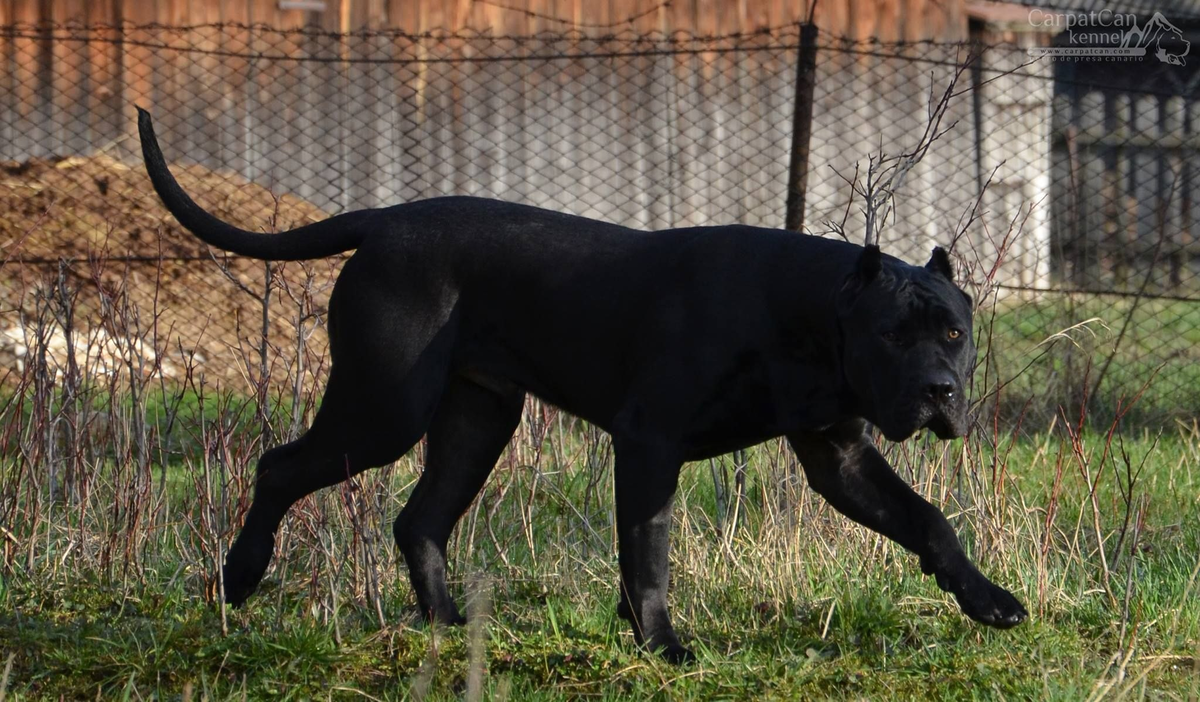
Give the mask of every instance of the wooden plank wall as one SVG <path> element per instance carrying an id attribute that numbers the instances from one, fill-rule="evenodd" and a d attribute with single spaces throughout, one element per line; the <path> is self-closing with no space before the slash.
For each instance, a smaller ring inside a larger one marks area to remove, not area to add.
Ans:
<path id="1" fill-rule="evenodd" d="M 649 51 L 666 45 L 632 43 L 628 37 L 577 37 L 577 42 L 429 39 L 417 41 L 388 35 L 343 37 L 277 31 L 249 26 L 197 27 L 186 32 L 141 28 L 57 32 L 52 41 L 27 31 L 0 40 L 0 60 L 7 68 L 0 83 L 0 159 L 93 153 L 99 149 L 136 161 L 132 105 L 151 108 L 170 159 L 221 169 L 308 200 L 330 213 L 459 192 L 505 198 L 650 229 L 734 221 L 781 227 L 790 142 L 796 38 L 794 31 L 721 42 L 672 45 L 678 53 Z M 899 49 L 914 61 L 837 48 L 840 42 L 822 35 L 807 223 L 813 232 L 842 217 L 850 190 L 842 179 L 882 143 L 898 149 L 923 126 L 929 89 L 938 89 L 957 50 L 919 44 Z M 338 14 L 278 10 L 278 2 L 43 2 L 37 5 L 0 0 L 5 18 L 31 27 L 51 8 L 57 21 L 84 11 L 82 23 L 203 24 L 236 20 L 286 26 L 321 20 L 329 29 L 395 22 L 421 28 L 488 21 L 514 35 L 562 27 L 547 20 L 479 3 L 367 3 L 336 5 Z M 953 108 L 959 123 L 913 176 L 885 242 L 892 252 L 916 260 L 949 237 L 958 217 L 973 203 L 979 173 L 969 101 L 963 97 Z M 986 148 L 988 162 L 1019 164 L 1021 185 L 999 184 L 1042 201 L 1048 162 L 1037 127 L 1025 127 Z M 658 20 L 710 34 L 784 19 L 745 2 L 657 8 Z M 1012 283 L 1044 281 L 1047 269 L 1045 216 L 1038 210 L 1036 235 L 1023 255 L 1010 258 Z M 595 24 L 612 21 L 579 3 L 558 3 L 556 14 Z M 1044 95 L 1030 110 L 1031 126 L 1049 119 Z M 991 87 L 984 111 L 1008 99 L 1007 91 Z M 565 52 L 603 56 L 549 59 L 538 57 Z M 851 206 L 848 232 L 858 231 L 857 208 Z"/>
<path id="2" fill-rule="evenodd" d="M 277 0 L 0 0 L 0 25 L 16 20 L 32 21 L 115 23 L 126 21 L 192 25 L 214 22 L 260 23 L 282 29 L 313 25 L 344 32 L 365 27 L 391 27 L 417 33 L 437 28 L 454 31 L 472 29 L 519 35 L 576 28 L 592 35 L 627 30 L 727 34 L 748 32 L 794 23 L 808 16 L 809 0 L 620 0 L 384 0 L 324 0 L 325 10 L 320 12 L 289 9 Z M 821 0 L 817 5 L 815 20 L 829 34 L 859 39 L 876 38 L 884 41 L 933 39 L 958 40 L 966 37 L 966 18 L 963 0 Z"/>
<path id="3" fill-rule="evenodd" d="M 1200 123 L 1200 104 L 1181 97 L 1129 92 L 1090 90 L 1056 97 L 1053 144 L 1055 239 L 1053 248 L 1063 280 L 1074 287 L 1138 290 L 1144 286 L 1151 293 L 1194 295 L 1200 286 L 1200 200 L 1195 194 L 1200 175 L 1200 148 L 1195 137 Z"/>
<path id="4" fill-rule="evenodd" d="M 315 34 L 239 26 L 204 26 L 183 31 L 151 27 L 40 30 L 28 27 L 9 36 L 3 61 L 15 69 L 0 95 L 1 160 L 17 160 L 105 152 L 136 163 L 133 105 L 150 108 L 169 159 L 237 173 L 242 177 L 305 198 L 330 213 L 448 194 L 474 194 L 521 201 L 650 229 L 734 220 L 781 227 L 790 140 L 797 32 L 701 42 L 649 42 L 636 38 L 566 38 L 556 35 L 535 39 L 435 37 L 416 40 L 388 34 Z"/>
<path id="5" fill-rule="evenodd" d="M 250 61 L 242 56 L 268 50 L 301 59 L 314 56 L 385 60 L 398 56 L 385 39 L 343 41 L 232 27 L 194 30 L 185 41 L 192 49 L 223 51 L 231 56 L 157 50 L 136 42 L 118 43 L 115 29 L 95 29 L 87 41 L 49 41 L 27 31 L 10 40 L 0 39 L 0 62 L 4 63 L 0 156 L 7 158 L 85 153 L 129 138 L 133 105 L 154 106 L 159 127 L 186 158 L 215 168 L 226 168 L 335 210 L 474 187 L 481 156 L 471 152 L 482 125 L 497 131 L 503 144 L 529 142 L 526 153 L 539 156 L 553 138 L 599 163 L 635 148 L 638 163 L 676 162 L 655 165 L 649 188 L 694 180 L 716 177 L 717 193 L 686 185 L 684 194 L 630 196 L 639 202 L 684 199 L 667 207 L 688 222 L 729 198 L 726 183 L 759 182 L 763 195 L 774 198 L 790 135 L 790 66 L 779 52 L 768 58 L 750 56 L 739 66 L 733 55 L 695 54 L 660 60 L 628 60 L 614 73 L 597 61 L 503 70 L 503 65 L 426 65 L 394 67 L 351 61 L 343 69 L 331 62 Z M 0 25 L 201 25 L 221 22 L 282 28 L 310 26 L 341 32 L 363 27 L 395 27 L 418 34 L 438 28 L 519 36 L 568 30 L 591 36 L 680 32 L 722 36 L 791 24 L 808 14 L 808 0 L 606 0 L 326 0 L 324 12 L 291 9 L 277 0 L 0 0 Z M 966 25 L 961 0 L 834 0 L 817 4 L 816 20 L 831 35 L 885 39 L 962 39 Z M 573 129 L 598 123 L 623 147 L 615 150 Z M 543 165 L 551 172 L 573 173 L 581 167 L 563 152 Z M 397 178 L 411 178 L 415 167 L 437 182 L 396 190 Z M 559 83 L 549 95 L 560 103 L 548 112 L 530 91 Z M 498 194 L 522 186 L 511 171 L 487 189 Z M 648 143 L 626 133 L 635 113 L 643 116 Z M 512 155 L 484 154 L 496 170 L 511 169 Z M 587 170 L 578 176 L 602 193 L 607 186 Z M 609 102 L 602 111 L 594 104 L 597 96 Z M 536 182 L 544 174 L 528 173 L 525 182 Z M 663 215 L 637 217 L 661 223 Z"/>
<path id="6" fill-rule="evenodd" d="M 803 14 L 803 4 L 750 0 L 734 3 L 677 0 L 669 6 L 629 3 L 533 2 L 524 13 L 483 2 L 330 0 L 324 13 L 280 9 L 277 0 L 251 2 L 0 0 L 4 22 L 37 23 L 204 25 L 219 22 L 251 23 L 246 26 L 199 27 L 183 32 L 158 29 L 94 29 L 50 41 L 26 30 L 0 46 L 6 71 L 0 110 L 0 159 L 17 159 L 107 151 L 135 160 L 132 105 L 151 108 L 169 158 L 231 171 L 334 212 L 453 193 L 500 197 L 649 228 L 738 221 L 781 227 L 791 131 L 796 38 L 794 31 L 721 42 L 675 45 L 684 51 L 662 52 L 663 44 L 632 44 L 627 36 L 607 37 L 615 20 L 641 14 L 631 26 L 639 33 L 679 29 L 708 36 L 788 24 Z M 809 211 L 812 228 L 841 208 L 846 189 L 837 176 L 880 142 L 897 143 L 919 124 L 928 85 L 928 67 L 885 58 L 822 51 Z M 820 3 L 817 19 L 850 35 L 915 38 L 935 33 L 958 39 L 956 5 L 920 0 L 892 3 Z M 409 39 L 403 37 L 310 35 L 262 29 L 313 24 L 335 31 L 370 25 L 411 29 L 491 27 L 495 34 L 516 36 L 564 30 L 551 16 L 586 26 L 577 42 Z M 971 168 L 957 163 L 974 155 L 968 134 L 946 148 L 947 156 L 921 175 L 955 202 L 972 197 Z M 944 238 L 930 221 L 945 214 L 930 202 L 904 205 L 896 235 L 925 247 Z M 537 58 L 564 52 L 603 55 L 562 59 Z"/>
<path id="7" fill-rule="evenodd" d="M 416 39 L 388 34 L 318 34 L 226 25 L 179 30 L 148 28 L 125 29 L 119 44 L 114 30 L 58 30 L 49 42 L 23 34 L 9 42 L 6 64 L 18 67 L 3 88 L 0 160 L 84 154 L 101 151 L 137 162 L 132 104 L 152 109 L 169 160 L 199 164 L 302 197 L 329 213 L 451 194 L 488 195 L 648 229 L 733 222 L 782 227 L 791 136 L 797 36 L 794 31 L 729 40 L 663 43 L 618 38 L 526 39 L 445 36 Z M 1023 286 L 1043 284 L 1049 271 L 1048 203 L 1050 78 L 992 75 L 1020 67 L 1021 50 L 993 49 L 985 55 L 992 79 L 981 88 L 982 145 L 978 139 L 967 75 L 945 124 L 955 124 L 911 175 L 882 243 L 889 252 L 920 263 L 934 245 L 947 245 L 977 196 L 979 179 L 998 167 L 981 220 L 983 230 L 1002 233 L 1028 202 L 1036 205 L 1023 237 L 1005 256 L 1001 282 Z M 962 47 L 917 43 L 864 53 L 860 46 L 825 40 L 819 52 L 806 228 L 819 234 L 848 214 L 846 233 L 860 241 L 862 216 L 846 182 L 879 149 L 896 156 L 923 132 L 930 93 L 944 90 Z M 1001 256 L 986 231 L 976 231 L 960 253 L 988 267 Z"/>

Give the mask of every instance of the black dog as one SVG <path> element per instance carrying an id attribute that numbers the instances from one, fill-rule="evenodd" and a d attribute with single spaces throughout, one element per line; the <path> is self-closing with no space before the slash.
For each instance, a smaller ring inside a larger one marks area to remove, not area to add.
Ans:
<path id="1" fill-rule="evenodd" d="M 673 662 L 691 658 L 672 628 L 667 606 L 668 548 L 672 501 L 681 464 L 786 435 L 813 488 L 842 513 L 918 554 L 922 570 L 955 596 L 965 614 L 985 624 L 1010 628 L 1028 615 L 1017 599 L 982 575 L 968 559 L 947 520 L 894 473 L 865 433 L 867 420 L 896 442 L 925 427 L 941 438 L 960 436 L 967 430 L 964 384 L 975 356 L 970 299 L 953 284 L 949 258 L 938 248 L 923 269 L 848 243 L 748 226 L 701 227 L 650 233 L 521 205 L 468 197 L 447 197 L 347 213 L 279 235 L 256 234 L 225 224 L 195 205 L 169 173 L 145 111 L 138 112 L 145 166 L 162 201 L 184 227 L 212 246 L 244 256 L 270 260 L 312 259 L 357 249 L 342 270 L 329 301 L 330 377 L 319 411 L 305 436 L 261 456 L 253 505 L 224 565 L 225 600 L 239 606 L 255 590 L 272 557 L 274 533 L 289 507 L 307 494 L 403 456 L 424 434 L 428 436 L 427 466 L 393 528 L 422 613 L 439 623 L 464 621 L 447 590 L 445 548 L 451 529 L 478 493 L 520 420 L 525 393 L 532 393 L 606 430 L 613 438 L 621 584 L 618 614 L 632 623 L 636 639 Z"/>

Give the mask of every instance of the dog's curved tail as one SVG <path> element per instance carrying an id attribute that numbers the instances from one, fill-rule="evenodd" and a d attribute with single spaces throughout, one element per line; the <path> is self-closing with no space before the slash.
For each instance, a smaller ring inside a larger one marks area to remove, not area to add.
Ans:
<path id="1" fill-rule="evenodd" d="M 357 248 L 369 232 L 373 212 L 366 210 L 346 213 L 318 222 L 296 228 L 280 234 L 264 234 L 244 230 L 224 222 L 200 207 L 185 193 L 169 171 L 155 136 L 150 115 L 138 106 L 138 126 L 145 167 L 156 191 L 165 206 L 183 226 L 209 245 L 238 255 L 265 260 L 301 260 L 325 257 Z"/>

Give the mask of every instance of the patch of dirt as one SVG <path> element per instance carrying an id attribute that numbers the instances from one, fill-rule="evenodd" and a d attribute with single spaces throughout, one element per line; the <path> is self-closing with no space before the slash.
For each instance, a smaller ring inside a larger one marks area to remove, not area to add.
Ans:
<path id="1" fill-rule="evenodd" d="M 242 259 L 212 260 L 208 247 L 182 228 L 161 205 L 143 169 L 102 155 L 0 163 L 0 267 L 0 360 L 11 366 L 18 355 L 34 353 L 39 317 L 53 319 L 44 312 L 59 284 L 59 259 L 65 259 L 63 281 L 74 310 L 73 332 L 81 338 L 132 339 L 138 344 L 96 343 L 98 356 L 108 347 L 153 349 L 165 375 L 182 377 L 187 356 L 194 354 L 198 371 L 227 380 L 243 379 L 247 362 L 258 363 L 257 348 L 263 327 L 261 297 L 266 271 L 263 262 Z M 324 322 L 324 308 L 341 260 L 276 265 L 269 318 L 272 377 L 284 378 L 302 346 L 310 369 L 325 352 L 324 332 L 311 333 Z M 278 231 L 326 218 L 328 214 L 302 199 L 286 195 L 276 200 L 268 190 L 232 173 L 191 165 L 171 168 L 184 190 L 206 209 L 224 220 L 254 231 Z M 303 315 L 307 343 L 297 345 L 297 320 Z M 4 339 L 23 337 L 25 342 L 5 345 Z"/>

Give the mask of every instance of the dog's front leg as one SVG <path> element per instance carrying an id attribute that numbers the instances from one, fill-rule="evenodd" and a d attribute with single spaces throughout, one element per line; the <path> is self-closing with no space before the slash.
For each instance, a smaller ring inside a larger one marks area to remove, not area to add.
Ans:
<path id="1" fill-rule="evenodd" d="M 787 436 L 803 467 L 811 487 L 839 511 L 851 519 L 886 536 L 919 556 L 922 572 L 934 575 L 940 588 L 954 595 L 964 613 L 979 622 L 1003 628 L 1014 626 L 1027 618 L 1027 611 L 1015 597 L 983 576 L 965 554 L 953 529 L 941 512 L 911 489 L 893 470 L 866 435 L 864 422 L 852 422 L 821 433 L 799 433 Z"/>
<path id="2" fill-rule="evenodd" d="M 682 462 L 674 451 L 618 438 L 614 440 L 615 466 L 615 492 L 621 578 L 621 595 L 618 614 L 632 624 L 636 640 L 671 663 L 683 663 L 694 659 L 693 654 L 681 644 L 670 620 L 667 604 L 669 573 L 669 537 L 673 499 Z"/>

